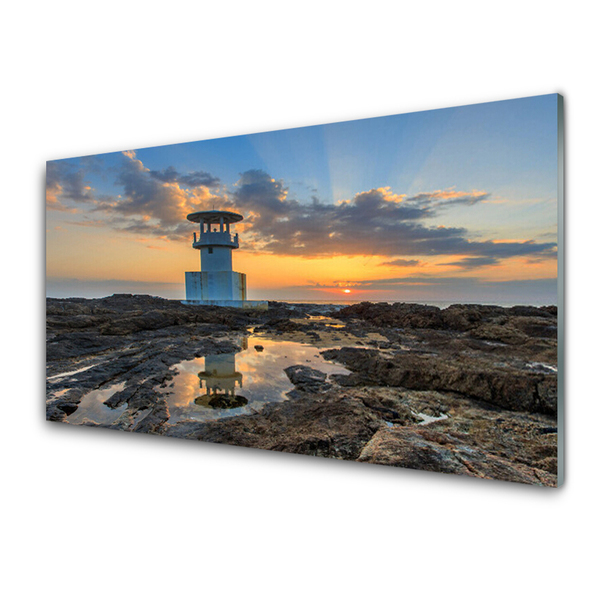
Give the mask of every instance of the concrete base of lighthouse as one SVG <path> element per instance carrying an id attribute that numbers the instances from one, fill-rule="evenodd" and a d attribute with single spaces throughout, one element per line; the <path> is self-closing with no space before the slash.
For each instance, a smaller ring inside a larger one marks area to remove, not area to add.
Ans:
<path id="1" fill-rule="evenodd" d="M 185 273 L 186 300 L 184 304 L 194 304 L 251 308 L 268 308 L 268 303 L 264 301 L 252 301 L 246 300 L 246 274 L 232 271 L 195 271 Z"/>

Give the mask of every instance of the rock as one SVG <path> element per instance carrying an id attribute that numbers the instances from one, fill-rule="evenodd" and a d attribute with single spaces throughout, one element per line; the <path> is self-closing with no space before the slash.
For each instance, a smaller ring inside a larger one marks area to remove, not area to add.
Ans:
<path id="1" fill-rule="evenodd" d="M 142 295 L 116 294 L 110 297 L 88 300 L 75 298 L 63 300 L 46 299 L 47 327 L 53 331 L 91 330 L 106 335 L 121 336 L 144 331 L 151 331 L 167 327 L 182 325 L 189 323 L 214 323 L 237 329 L 243 328 L 251 322 L 253 311 L 226 307 L 202 306 L 189 306 L 177 301 Z"/>
<path id="2" fill-rule="evenodd" d="M 51 403 L 47 403 L 46 408 L 46 420 L 60 422 L 65 420 L 66 414 L 65 412 L 59 409 L 56 405 Z"/>
<path id="3" fill-rule="evenodd" d="M 462 356 L 425 356 L 407 353 L 391 358 L 382 356 L 378 351 L 359 348 L 341 348 L 321 352 L 325 359 L 340 362 L 356 373 L 357 377 L 348 381 L 352 385 L 385 385 L 420 390 L 429 390 L 458 392 L 507 409 L 556 415 L 556 394 L 556 376 L 517 369 L 507 365 L 501 365 L 492 361 Z"/>
<path id="4" fill-rule="evenodd" d="M 256 344 L 254 347 L 257 352 L 262 352 L 264 350 L 264 346 L 259 344 Z"/>
<path id="5" fill-rule="evenodd" d="M 436 307 L 417 304 L 399 303 L 395 304 L 362 302 L 362 303 L 342 308 L 336 316 L 341 319 L 356 318 L 364 320 L 374 325 L 381 327 L 424 328 L 439 328 L 443 326 L 443 322 L 440 309 Z"/>
<path id="6" fill-rule="evenodd" d="M 557 322 L 555 317 L 526 317 L 520 316 L 518 317 L 511 317 L 508 322 L 510 326 L 520 331 L 529 337 L 542 338 L 557 338 Z"/>
<path id="7" fill-rule="evenodd" d="M 375 326 L 385 327 L 421 329 L 443 329 L 457 331 L 469 331 L 487 324 L 501 326 L 510 320 L 512 328 L 520 329 L 528 335 L 543 336 L 555 335 L 553 328 L 556 324 L 557 307 L 543 307 L 517 306 L 510 308 L 488 305 L 474 305 L 454 304 L 441 311 L 438 307 L 407 303 L 376 303 L 365 302 L 342 308 L 335 316 L 341 319 L 359 319 Z M 514 317 L 522 318 L 520 323 Z M 538 321 L 534 327 L 534 320 Z"/>
<path id="8" fill-rule="evenodd" d="M 477 339 L 496 341 L 507 344 L 514 345 L 524 344 L 527 340 L 528 336 L 521 331 L 508 325 L 500 325 L 492 323 L 485 323 L 470 331 L 470 336 Z"/>
<path id="9" fill-rule="evenodd" d="M 165 424 L 169 417 L 169 413 L 167 404 L 165 400 L 161 398 L 157 398 L 153 404 L 150 413 L 134 426 L 133 431 L 143 433 L 152 433 L 159 434 L 163 432 Z"/>
<path id="10" fill-rule="evenodd" d="M 65 413 L 68 416 L 77 410 L 79 403 L 80 402 L 58 401 L 55 405 L 58 409 Z"/>
<path id="11" fill-rule="evenodd" d="M 507 309 L 507 313 L 511 315 L 526 317 L 557 317 L 557 306 L 545 306 L 541 307 L 527 306 L 518 306 L 513 306 Z"/>
<path id="12" fill-rule="evenodd" d="M 477 327 L 482 323 L 487 322 L 493 322 L 502 323 L 506 318 L 506 309 L 499 306 L 454 304 L 441 311 L 442 317 L 445 327 L 450 330 L 459 331 L 467 331 Z"/>
<path id="13" fill-rule="evenodd" d="M 469 475 L 469 470 L 449 446 L 449 438 L 438 436 L 436 441 L 428 439 L 422 435 L 425 431 L 402 427 L 396 428 L 381 428 L 366 445 L 359 456 L 358 461 L 431 471 Z"/>
<path id="14" fill-rule="evenodd" d="M 285 368 L 284 371 L 294 386 L 300 391 L 311 392 L 324 391 L 331 388 L 331 384 L 326 381 L 327 377 L 326 373 L 324 373 L 313 368 L 303 365 L 295 365 Z"/>
<path id="15" fill-rule="evenodd" d="M 237 408 L 248 404 L 248 399 L 240 395 L 236 395 L 233 397 L 227 395 L 219 394 L 214 394 L 208 402 L 208 405 L 213 408 L 224 409 L 228 409 Z"/>
<path id="16" fill-rule="evenodd" d="M 356 460 L 365 444 L 384 423 L 359 401 L 346 394 L 331 390 L 317 398 L 307 395 L 297 402 L 292 401 L 270 404 L 261 413 L 226 419 L 226 428 L 220 422 L 192 423 L 188 421 L 167 427 L 165 434 L 170 436 L 191 438 L 209 442 L 319 456 L 350 460 Z"/>
<path id="17" fill-rule="evenodd" d="M 302 331 L 306 329 L 305 325 L 292 321 L 288 318 L 276 318 L 268 320 L 266 323 L 255 328 L 255 331 L 260 332 L 267 332 L 273 330 L 280 332 L 289 332 Z"/>
<path id="18" fill-rule="evenodd" d="M 472 476 L 489 479 L 503 480 L 538 485 L 546 485 L 535 468 L 524 465 L 514 464 L 506 460 L 472 447 L 466 446 L 463 441 L 446 434 L 424 428 L 393 427 L 395 428 L 381 428 L 366 445 L 357 460 L 363 462 L 430 471 Z M 546 482 L 550 479 L 544 478 Z"/>

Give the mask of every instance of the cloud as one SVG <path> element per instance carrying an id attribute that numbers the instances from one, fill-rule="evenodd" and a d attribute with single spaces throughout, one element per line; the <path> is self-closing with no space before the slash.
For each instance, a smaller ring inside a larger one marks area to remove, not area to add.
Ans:
<path id="1" fill-rule="evenodd" d="M 153 218 L 168 226 L 179 224 L 184 219 L 189 203 L 189 195 L 184 192 L 176 185 L 168 185 L 149 176 L 149 172 L 134 154 L 130 154 L 124 154 L 116 180 L 117 185 L 123 188 L 123 198 L 112 207 L 115 211 L 127 216 L 139 216 Z"/>
<path id="2" fill-rule="evenodd" d="M 60 191 L 60 188 L 56 189 L 46 189 L 46 210 L 74 213 L 78 212 L 76 208 L 66 206 L 58 200 L 57 196 Z"/>
<path id="3" fill-rule="evenodd" d="M 255 218 L 265 223 L 275 218 L 286 216 L 291 210 L 296 209 L 301 205 L 296 201 L 286 201 L 288 190 L 281 181 L 277 181 L 262 170 L 250 170 L 243 173 L 236 185 L 237 189 L 234 194 L 234 202 L 239 210 L 248 210 L 255 213 Z"/>
<path id="4" fill-rule="evenodd" d="M 202 186 L 212 188 L 220 186 L 220 179 L 204 171 L 195 171 L 184 175 L 179 173 L 173 166 L 169 167 L 160 171 L 154 170 L 148 171 L 149 176 L 165 183 L 177 183 L 185 187 L 195 188 Z"/>
<path id="5" fill-rule="evenodd" d="M 409 267 L 422 265 L 421 261 L 414 259 L 411 260 L 407 259 L 394 259 L 396 260 L 388 261 L 380 263 L 380 266 L 399 267 Z"/>
<path id="6" fill-rule="evenodd" d="M 129 232 L 176 240 L 187 239 L 195 226 L 185 219 L 189 213 L 208 208 L 215 204 L 222 205 L 225 200 L 224 196 L 212 193 L 208 187 L 199 183 L 199 171 L 186 176 L 179 175 L 174 169 L 167 169 L 161 173 L 162 179 L 188 179 L 196 184 L 190 189 L 181 188 L 178 181 L 164 181 L 152 175 L 133 152 L 124 153 L 115 183 L 123 189 L 122 198 L 108 206 L 104 205 L 102 209 L 110 213 L 121 215 L 113 218 L 111 222 L 114 227 Z M 204 173 L 206 182 L 217 181 L 217 178 L 213 178 Z M 129 217 L 125 221 L 121 216 Z"/>
<path id="7" fill-rule="evenodd" d="M 85 202 L 96 201 L 91 187 L 85 178 L 85 172 L 72 161 L 64 160 L 48 162 L 46 170 L 46 186 L 47 200 L 49 195 L 52 203 L 58 200 L 59 195 L 62 201 Z"/>
<path id="8" fill-rule="evenodd" d="M 107 196 L 97 195 L 89 180 L 89 172 L 101 172 L 102 163 L 98 156 L 89 156 L 75 159 L 69 159 L 47 162 L 46 171 L 46 204 L 47 210 L 53 210 L 74 213 L 82 212 L 83 206 L 78 207 L 73 205 L 96 205 L 100 202 L 107 200 Z"/>
<path id="9" fill-rule="evenodd" d="M 441 210 L 457 204 L 473 205 L 489 198 L 491 194 L 482 191 L 462 192 L 451 190 L 424 193 L 410 197 L 393 193 L 389 188 L 377 188 L 356 194 L 352 199 L 335 204 L 323 204 L 316 199 L 306 204 L 287 198 L 288 189 L 281 183 L 263 171 L 254 170 L 242 174 L 232 198 L 235 207 L 241 212 L 249 215 L 250 226 L 247 231 L 258 249 L 264 252 L 286 255 L 319 256 L 344 255 L 418 256 L 459 255 L 497 259 L 515 256 L 531 256 L 550 255 L 555 251 L 556 243 L 538 243 L 533 240 L 518 242 L 473 241 L 465 228 L 425 225 L 426 220 L 438 215 Z"/>
<path id="10" fill-rule="evenodd" d="M 46 172 L 46 206 L 47 210 L 52 210 L 64 212 L 78 212 L 75 208 L 65 206 L 58 198 L 63 195 L 63 191 L 67 188 L 67 182 L 62 182 L 62 175 L 64 172 L 64 168 L 61 163 L 53 162 L 48 162 Z"/>
<path id="11" fill-rule="evenodd" d="M 490 198 L 490 194 L 484 191 L 479 191 L 475 190 L 471 192 L 456 191 L 452 188 L 447 190 L 439 190 L 427 193 L 423 193 L 407 198 L 406 201 L 416 205 L 433 209 L 438 209 L 460 204 L 470 206 L 480 202 L 486 201 Z"/>
<path id="12" fill-rule="evenodd" d="M 334 281 L 334 285 L 345 286 L 359 288 L 366 288 L 374 290 L 384 290 L 400 288 L 409 285 L 424 285 L 428 286 L 435 285 L 451 286 L 458 285 L 471 285 L 481 283 L 482 279 L 473 277 L 430 276 L 425 274 L 416 274 L 418 275 L 396 278 L 389 278 L 371 279 L 352 281 Z"/>
<path id="13" fill-rule="evenodd" d="M 476 257 L 467 257 L 455 262 L 441 263 L 440 266 L 453 266 L 460 267 L 464 269 L 472 269 L 484 266 L 490 266 L 495 265 L 499 263 L 499 259 L 497 257 L 487 256 L 489 257 L 481 256 Z"/>
<path id="14" fill-rule="evenodd" d="M 98 219 L 94 220 L 86 218 L 82 219 L 84 220 L 78 221 L 64 221 L 69 225 L 74 225 L 84 227 L 103 227 L 106 223 L 105 221 Z"/>
<path id="15" fill-rule="evenodd" d="M 121 193 L 111 196 L 98 196 L 88 181 L 87 170 L 98 169 L 98 164 L 85 160 L 48 162 L 47 179 L 47 205 L 50 210 L 76 211 L 78 204 L 87 204 L 91 212 L 98 213 L 107 226 L 140 236 L 177 240 L 188 239 L 196 226 L 185 219 L 188 213 L 214 208 L 239 211 L 246 218 L 237 231 L 243 232 L 245 251 L 312 257 L 343 255 L 391 257 L 382 265 L 390 267 L 418 266 L 422 263 L 416 257 L 441 256 L 459 256 L 463 258 L 448 265 L 466 268 L 495 264 L 502 259 L 517 256 L 540 259 L 556 256 L 556 242 L 474 240 L 465 228 L 431 225 L 432 220 L 457 205 L 472 206 L 489 200 L 491 193 L 484 191 L 437 190 L 412 196 L 394 193 L 388 186 L 357 192 L 352 198 L 334 204 L 321 201 L 314 193 L 307 203 L 291 197 L 286 183 L 261 170 L 250 170 L 240 174 L 239 179 L 229 191 L 217 177 L 201 170 L 181 173 L 171 166 L 161 170 L 150 170 L 138 159 L 134 150 L 122 153 L 113 169 L 116 174 L 114 183 Z"/>
<path id="16" fill-rule="evenodd" d="M 98 169 L 98 164 L 83 159 L 49 162 L 47 170 L 47 206 L 49 210 L 77 212 L 77 208 L 69 207 L 68 204 L 87 203 L 89 212 L 102 214 L 102 219 L 75 222 L 71 223 L 83 226 L 99 226 L 104 224 L 117 230 L 175 240 L 188 239 L 195 226 L 186 220 L 187 213 L 210 208 L 215 204 L 221 205 L 227 200 L 223 194 L 214 194 L 211 189 L 219 185 L 219 179 L 202 170 L 184 174 L 179 173 L 172 167 L 159 171 L 149 171 L 137 157 L 135 151 L 122 152 L 117 162 L 115 185 L 122 190 L 121 194 L 109 196 L 97 195 L 87 179 L 87 169 Z"/>

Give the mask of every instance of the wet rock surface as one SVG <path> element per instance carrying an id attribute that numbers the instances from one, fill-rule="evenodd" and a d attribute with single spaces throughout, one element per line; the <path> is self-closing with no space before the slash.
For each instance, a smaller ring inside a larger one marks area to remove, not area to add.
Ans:
<path id="1" fill-rule="evenodd" d="M 80 424 L 280 451 L 549 486 L 556 485 L 557 454 L 556 307 L 454 305 L 445 309 L 415 304 L 361 304 L 350 306 L 270 303 L 268 311 L 186 305 L 150 296 L 118 295 L 100 299 L 47 300 L 47 420 L 64 421 L 76 415 L 83 397 L 95 390 L 105 391 L 106 422 L 83 419 Z M 195 357 L 237 352 L 248 330 L 268 340 L 293 340 L 318 347 L 325 359 L 347 367 L 349 375 L 330 375 L 301 363 L 284 369 L 292 388 L 286 401 L 269 403 L 261 411 L 210 421 L 182 420 L 172 424 L 165 394 L 175 374 L 172 366 Z"/>
<path id="2" fill-rule="evenodd" d="M 304 392 L 316 392 L 325 391 L 331 388 L 331 383 L 326 382 L 327 374 L 313 368 L 303 365 L 294 365 L 284 369 L 284 371 L 297 390 Z"/>

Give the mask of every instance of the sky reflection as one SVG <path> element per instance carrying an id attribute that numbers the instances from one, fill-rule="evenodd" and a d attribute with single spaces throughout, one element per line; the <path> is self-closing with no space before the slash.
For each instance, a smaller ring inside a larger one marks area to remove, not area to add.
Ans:
<path id="1" fill-rule="evenodd" d="M 348 370 L 337 364 L 324 360 L 315 346 L 288 341 L 276 341 L 251 334 L 246 340 L 245 349 L 238 353 L 213 356 L 185 361 L 174 366 L 178 372 L 171 384 L 164 392 L 171 416 L 168 423 L 174 423 L 188 419 L 203 421 L 217 419 L 260 411 L 267 403 L 286 400 L 286 393 L 294 388 L 283 369 L 289 366 L 301 363 L 329 374 L 349 374 Z M 234 393 L 248 400 L 247 405 L 231 408 L 214 408 L 204 402 L 200 404 L 195 402 L 196 398 L 206 395 L 207 371 L 212 374 L 210 382 L 220 379 L 221 386 L 233 385 Z M 263 346 L 263 351 L 256 350 L 255 345 Z M 216 367 L 220 372 L 214 373 Z"/>

